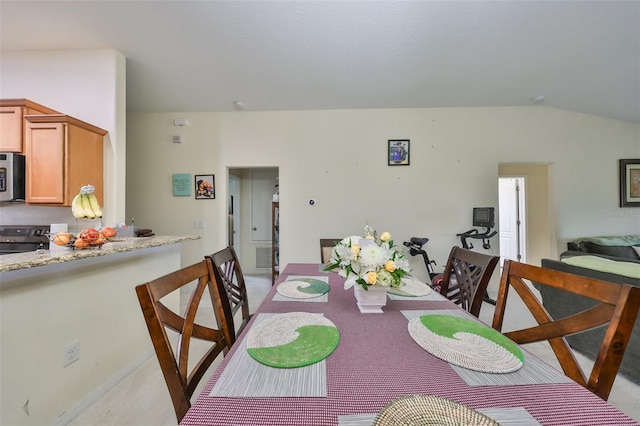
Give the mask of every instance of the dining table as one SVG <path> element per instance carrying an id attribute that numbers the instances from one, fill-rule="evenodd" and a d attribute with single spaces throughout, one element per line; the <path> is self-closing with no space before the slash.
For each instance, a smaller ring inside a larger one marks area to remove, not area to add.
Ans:
<path id="1" fill-rule="evenodd" d="M 439 319 L 446 329 L 457 323 L 476 325 L 491 335 L 499 333 L 426 285 L 410 277 L 412 293 L 390 292 L 385 305 L 380 313 L 362 313 L 358 307 L 353 288 L 344 289 L 345 279 L 335 272 L 327 272 L 321 264 L 293 263 L 286 266 L 254 314 L 251 321 L 230 349 L 180 423 L 184 425 L 392 425 L 397 418 L 425 418 L 423 424 L 433 424 L 428 410 L 447 416 L 477 415 L 492 422 L 486 423 L 469 420 L 468 424 L 534 425 L 639 425 L 636 421 L 521 347 L 515 349 L 517 365 L 500 370 L 502 363 L 487 362 L 493 355 L 476 357 L 473 352 L 480 343 L 459 348 L 456 341 L 460 334 L 443 342 L 452 342 L 450 349 L 435 338 L 422 338 L 423 325 Z M 287 328 L 302 326 L 310 318 L 311 341 L 288 352 L 263 351 L 265 346 L 282 344 Z M 300 283 L 310 283 L 319 293 L 311 296 L 303 290 Z M 454 408 L 445 409 L 449 402 Z"/>

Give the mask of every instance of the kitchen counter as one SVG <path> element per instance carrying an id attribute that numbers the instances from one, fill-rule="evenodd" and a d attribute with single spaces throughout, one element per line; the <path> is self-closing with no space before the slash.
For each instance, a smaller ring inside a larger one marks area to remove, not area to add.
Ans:
<path id="1" fill-rule="evenodd" d="M 66 252 L 54 255 L 48 250 L 14 254 L 0 256 L 0 272 L 5 272 L 18 270 L 53 264 L 69 262 L 81 259 L 104 256 L 173 244 L 191 240 L 196 240 L 200 238 L 199 236 L 153 236 L 151 237 L 142 237 L 120 238 L 115 241 L 111 241 L 98 248 L 78 249 L 66 248 Z"/>

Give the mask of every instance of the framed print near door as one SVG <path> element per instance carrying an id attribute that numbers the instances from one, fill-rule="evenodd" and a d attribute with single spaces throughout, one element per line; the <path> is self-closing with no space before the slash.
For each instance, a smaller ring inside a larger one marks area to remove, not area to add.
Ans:
<path id="1" fill-rule="evenodd" d="M 409 165 L 410 163 L 410 147 L 409 149 L 410 140 L 388 140 L 388 166 Z"/>
<path id="2" fill-rule="evenodd" d="M 620 207 L 640 207 L 640 159 L 621 159 L 619 162 Z"/>
<path id="3" fill-rule="evenodd" d="M 214 175 L 195 175 L 194 182 L 195 180 L 195 199 L 215 199 L 215 192 Z"/>

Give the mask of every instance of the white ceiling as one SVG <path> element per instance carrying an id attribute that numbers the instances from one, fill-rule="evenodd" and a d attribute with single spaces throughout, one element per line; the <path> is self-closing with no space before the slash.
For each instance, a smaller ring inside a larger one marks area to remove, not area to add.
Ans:
<path id="1" fill-rule="evenodd" d="M 535 96 L 547 96 L 543 105 L 640 123 L 640 0 L 625 1 L 233 1 L 25 1 L 0 0 L 0 45 L 3 50 L 29 50 L 114 48 L 127 57 L 127 102 L 129 111 L 233 111 L 235 101 L 242 101 L 245 110 L 286 110 L 370 108 L 488 106 L 520 106 L 530 104 Z"/>

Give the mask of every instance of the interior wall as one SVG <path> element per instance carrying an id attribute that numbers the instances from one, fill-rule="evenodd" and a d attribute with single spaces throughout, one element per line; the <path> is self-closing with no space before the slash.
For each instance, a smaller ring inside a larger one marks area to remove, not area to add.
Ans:
<path id="1" fill-rule="evenodd" d="M 128 199 L 140 199 L 128 205 L 128 214 L 159 227 L 163 233 L 193 234 L 193 229 L 176 219 L 182 216 L 197 215 L 202 205 L 214 225 L 201 234 L 206 251 L 224 244 L 226 236 L 226 203 L 218 200 L 205 202 L 179 199 L 170 195 L 170 186 L 163 187 L 156 182 L 167 182 L 171 173 L 206 169 L 216 174 L 217 188 L 224 190 L 217 177 L 225 175 L 227 167 L 278 167 L 281 210 L 281 262 L 319 262 L 317 246 L 319 238 L 351 235 L 360 232 L 365 224 L 391 232 L 397 244 L 413 236 L 429 237 L 428 252 L 441 269 L 452 245 L 460 243 L 455 234 L 471 228 L 472 207 L 480 205 L 498 206 L 497 178 L 500 163 L 534 163 L 554 165 L 549 185 L 552 189 L 550 208 L 558 223 L 550 222 L 548 236 L 557 231 L 558 239 L 600 234 L 640 233 L 639 209 L 622 209 L 618 207 L 617 159 L 638 157 L 640 136 L 639 125 L 539 106 L 508 108 L 454 108 L 255 112 L 208 113 L 132 114 L 128 115 L 129 169 L 148 162 L 149 153 L 153 151 L 153 162 L 136 174 L 135 183 L 128 186 Z M 388 139 L 410 139 L 410 166 L 388 166 L 387 143 Z M 171 143 L 173 118 L 193 118 L 189 127 L 190 136 L 178 147 Z M 426 275 L 421 259 L 411 259 L 416 276 Z M 191 260 L 198 260 L 203 250 L 195 250 Z M 614 142 L 616 150 L 602 143 L 603 139 Z M 313 198 L 317 202 L 311 207 L 307 201 Z M 491 243 L 498 249 L 497 237 Z"/>
<path id="2" fill-rule="evenodd" d="M 126 217 L 135 219 L 136 226 L 152 229 L 156 235 L 196 235 L 202 238 L 184 246 L 182 252 L 182 266 L 200 261 L 205 255 L 219 250 L 227 245 L 227 201 L 228 183 L 227 170 L 221 157 L 221 148 L 219 142 L 219 115 L 214 113 L 142 113 L 128 115 L 127 136 L 127 172 Z M 195 199 L 195 175 L 214 175 L 215 199 Z M 189 174 L 191 182 L 189 196 L 173 196 L 173 174 Z M 188 126 L 174 126 L 174 119 L 188 119 Z M 175 135 L 182 136 L 183 143 L 172 143 Z M 202 228 L 197 227 L 202 222 Z"/>
<path id="3" fill-rule="evenodd" d="M 135 286 L 180 268 L 180 244 L 130 252 L 85 259 L 2 273 L 0 295 L 2 350 L 0 354 L 0 424 L 13 426 L 65 424 L 105 393 L 105 389 L 115 384 L 153 355 L 153 350 L 135 291 Z M 77 340 L 79 344 L 79 359 L 65 368 L 63 364 L 65 346 Z M 164 299 L 171 309 L 179 309 L 178 293 Z"/>

